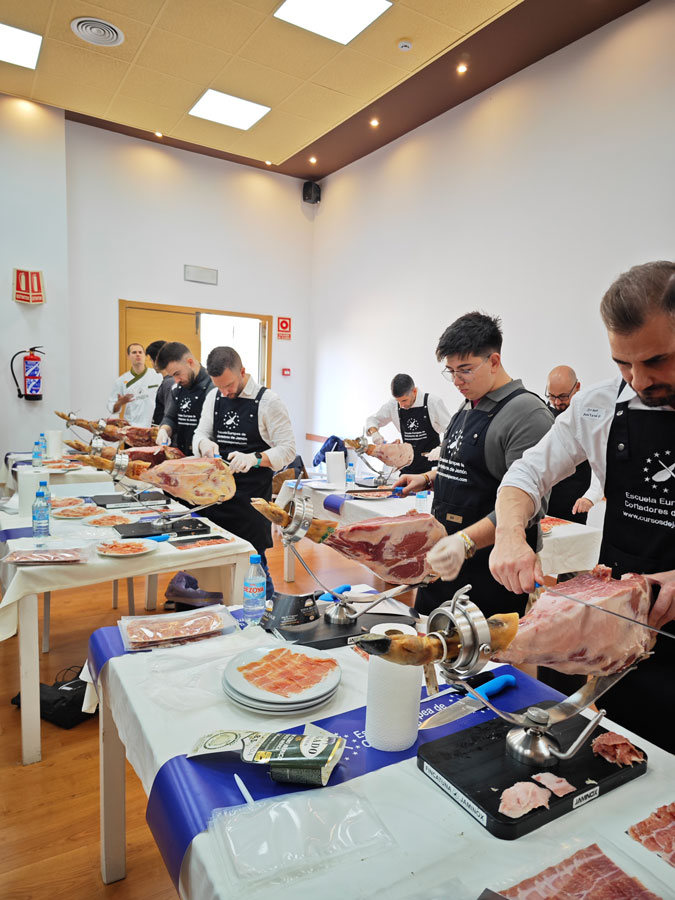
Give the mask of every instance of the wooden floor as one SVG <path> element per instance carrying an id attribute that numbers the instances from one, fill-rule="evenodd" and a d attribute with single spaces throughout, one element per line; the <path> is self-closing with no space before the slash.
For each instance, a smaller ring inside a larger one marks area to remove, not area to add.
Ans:
<path id="1" fill-rule="evenodd" d="M 105 887 L 99 872 L 98 739 L 98 716 L 68 731 L 42 721 L 42 762 L 24 768 L 20 762 L 20 713 L 9 701 L 19 691 L 18 638 L 0 643 L 0 897 L 4 900 L 97 900 L 103 898 L 130 900 L 173 900 L 177 896 L 145 821 L 146 796 L 132 769 L 127 765 L 127 878 L 122 881 Z M 111 584 L 52 593 L 51 612 L 51 652 L 41 656 L 41 682 L 52 683 L 59 672 L 69 666 L 82 664 L 86 658 L 88 636 L 97 628 L 115 624 L 120 615 L 126 614 L 126 591 L 121 582 L 119 610 L 112 610 Z M 303 556 L 329 587 L 348 582 L 376 584 L 378 580 L 363 567 L 344 559 L 332 550 L 302 541 Z M 277 590 L 299 593 L 316 588 L 300 565 L 296 564 L 296 581 L 290 586 L 283 582 L 282 549 L 277 546 L 267 554 Z M 170 575 L 159 578 L 158 610 L 161 615 L 161 603 Z M 135 579 L 137 612 L 142 602 L 142 579 Z"/>

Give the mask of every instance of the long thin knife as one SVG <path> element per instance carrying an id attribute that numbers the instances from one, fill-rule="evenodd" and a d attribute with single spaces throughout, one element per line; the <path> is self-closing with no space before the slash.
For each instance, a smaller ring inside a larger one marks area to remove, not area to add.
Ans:
<path id="1" fill-rule="evenodd" d="M 553 588 L 546 587 L 545 591 L 552 594 L 581 604 L 589 608 L 601 611 L 624 620 L 634 625 L 642 627 L 654 632 L 675 640 L 675 635 L 665 631 L 641 622 L 612 610 L 594 604 L 571 595 L 569 595 Z M 538 587 L 540 586 L 537 582 L 534 586 Z"/>

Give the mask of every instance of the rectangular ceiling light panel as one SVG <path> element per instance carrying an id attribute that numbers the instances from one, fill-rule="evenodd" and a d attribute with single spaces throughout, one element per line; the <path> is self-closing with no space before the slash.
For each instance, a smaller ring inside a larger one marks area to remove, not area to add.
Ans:
<path id="1" fill-rule="evenodd" d="M 211 89 L 208 89 L 191 109 L 188 114 L 198 117 L 243 130 L 248 130 L 265 115 L 270 111 L 270 107 L 249 101 Z"/>
<path id="2" fill-rule="evenodd" d="M 347 44 L 388 9 L 393 4 L 388 0 L 286 0 L 274 14 L 275 17 L 309 31 L 343 44 Z"/>
<path id="3" fill-rule="evenodd" d="M 0 61 L 32 69 L 36 67 L 43 36 L 0 23 Z"/>

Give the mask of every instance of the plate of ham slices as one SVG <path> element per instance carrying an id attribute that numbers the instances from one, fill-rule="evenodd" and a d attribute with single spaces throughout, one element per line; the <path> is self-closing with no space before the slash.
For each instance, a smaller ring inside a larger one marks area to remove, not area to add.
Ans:
<path id="1" fill-rule="evenodd" d="M 223 675 L 223 688 L 230 698 L 243 705 L 268 711 L 287 708 L 302 709 L 326 701 L 336 690 L 341 680 L 341 669 L 338 661 L 323 651 L 307 647 L 275 647 L 251 648 L 235 656 L 228 664 Z"/>
<path id="2" fill-rule="evenodd" d="M 86 518 L 101 513 L 101 508 L 93 504 L 83 504 L 85 505 L 61 507 L 52 512 L 52 517 L 58 519 L 72 520 Z"/>
<path id="3" fill-rule="evenodd" d="M 96 551 L 103 556 L 127 558 L 131 556 L 136 556 L 148 553 L 157 549 L 157 542 L 148 540 L 126 540 L 124 541 L 112 541 L 100 543 L 96 547 Z"/>
<path id="4" fill-rule="evenodd" d="M 125 515 L 119 514 L 106 514 L 89 519 L 87 525 L 99 527 L 111 527 L 126 524 L 130 524 L 136 519 Z"/>

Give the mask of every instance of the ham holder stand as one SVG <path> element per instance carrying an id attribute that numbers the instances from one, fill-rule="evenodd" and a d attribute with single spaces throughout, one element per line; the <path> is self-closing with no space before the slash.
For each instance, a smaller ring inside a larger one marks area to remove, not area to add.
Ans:
<path id="1" fill-rule="evenodd" d="M 379 470 L 369 462 L 369 458 L 366 451 L 369 443 L 364 431 L 364 434 L 350 443 L 351 447 L 364 464 L 375 473 L 373 484 L 374 487 L 381 487 L 387 485 L 389 480 L 395 469 L 392 467 L 388 473 L 385 468 Z"/>
<path id="2" fill-rule="evenodd" d="M 431 612 L 427 624 L 427 633 L 460 634 L 460 653 L 455 659 L 441 661 L 440 666 L 447 682 L 460 683 L 467 692 L 500 718 L 481 721 L 481 713 L 475 713 L 477 724 L 420 746 L 418 753 L 418 767 L 494 835 L 505 840 L 517 838 L 646 772 L 647 759 L 632 766 L 620 767 L 594 755 L 588 739 L 606 713 L 600 709 L 589 720 L 579 715 L 636 667 L 627 667 L 616 674 L 592 677 L 572 695 L 559 701 L 543 700 L 514 713 L 501 710 L 484 698 L 464 679 L 481 671 L 491 656 L 491 635 L 485 616 L 468 595 L 471 584 L 456 592 L 451 600 Z M 567 779 L 578 790 L 560 798 L 550 795 L 550 808 L 541 807 L 516 820 L 498 812 L 501 791 L 517 782 L 530 780 L 533 770 L 554 769 L 556 775 Z M 543 687 L 524 674 L 516 680 L 526 689 Z"/>

